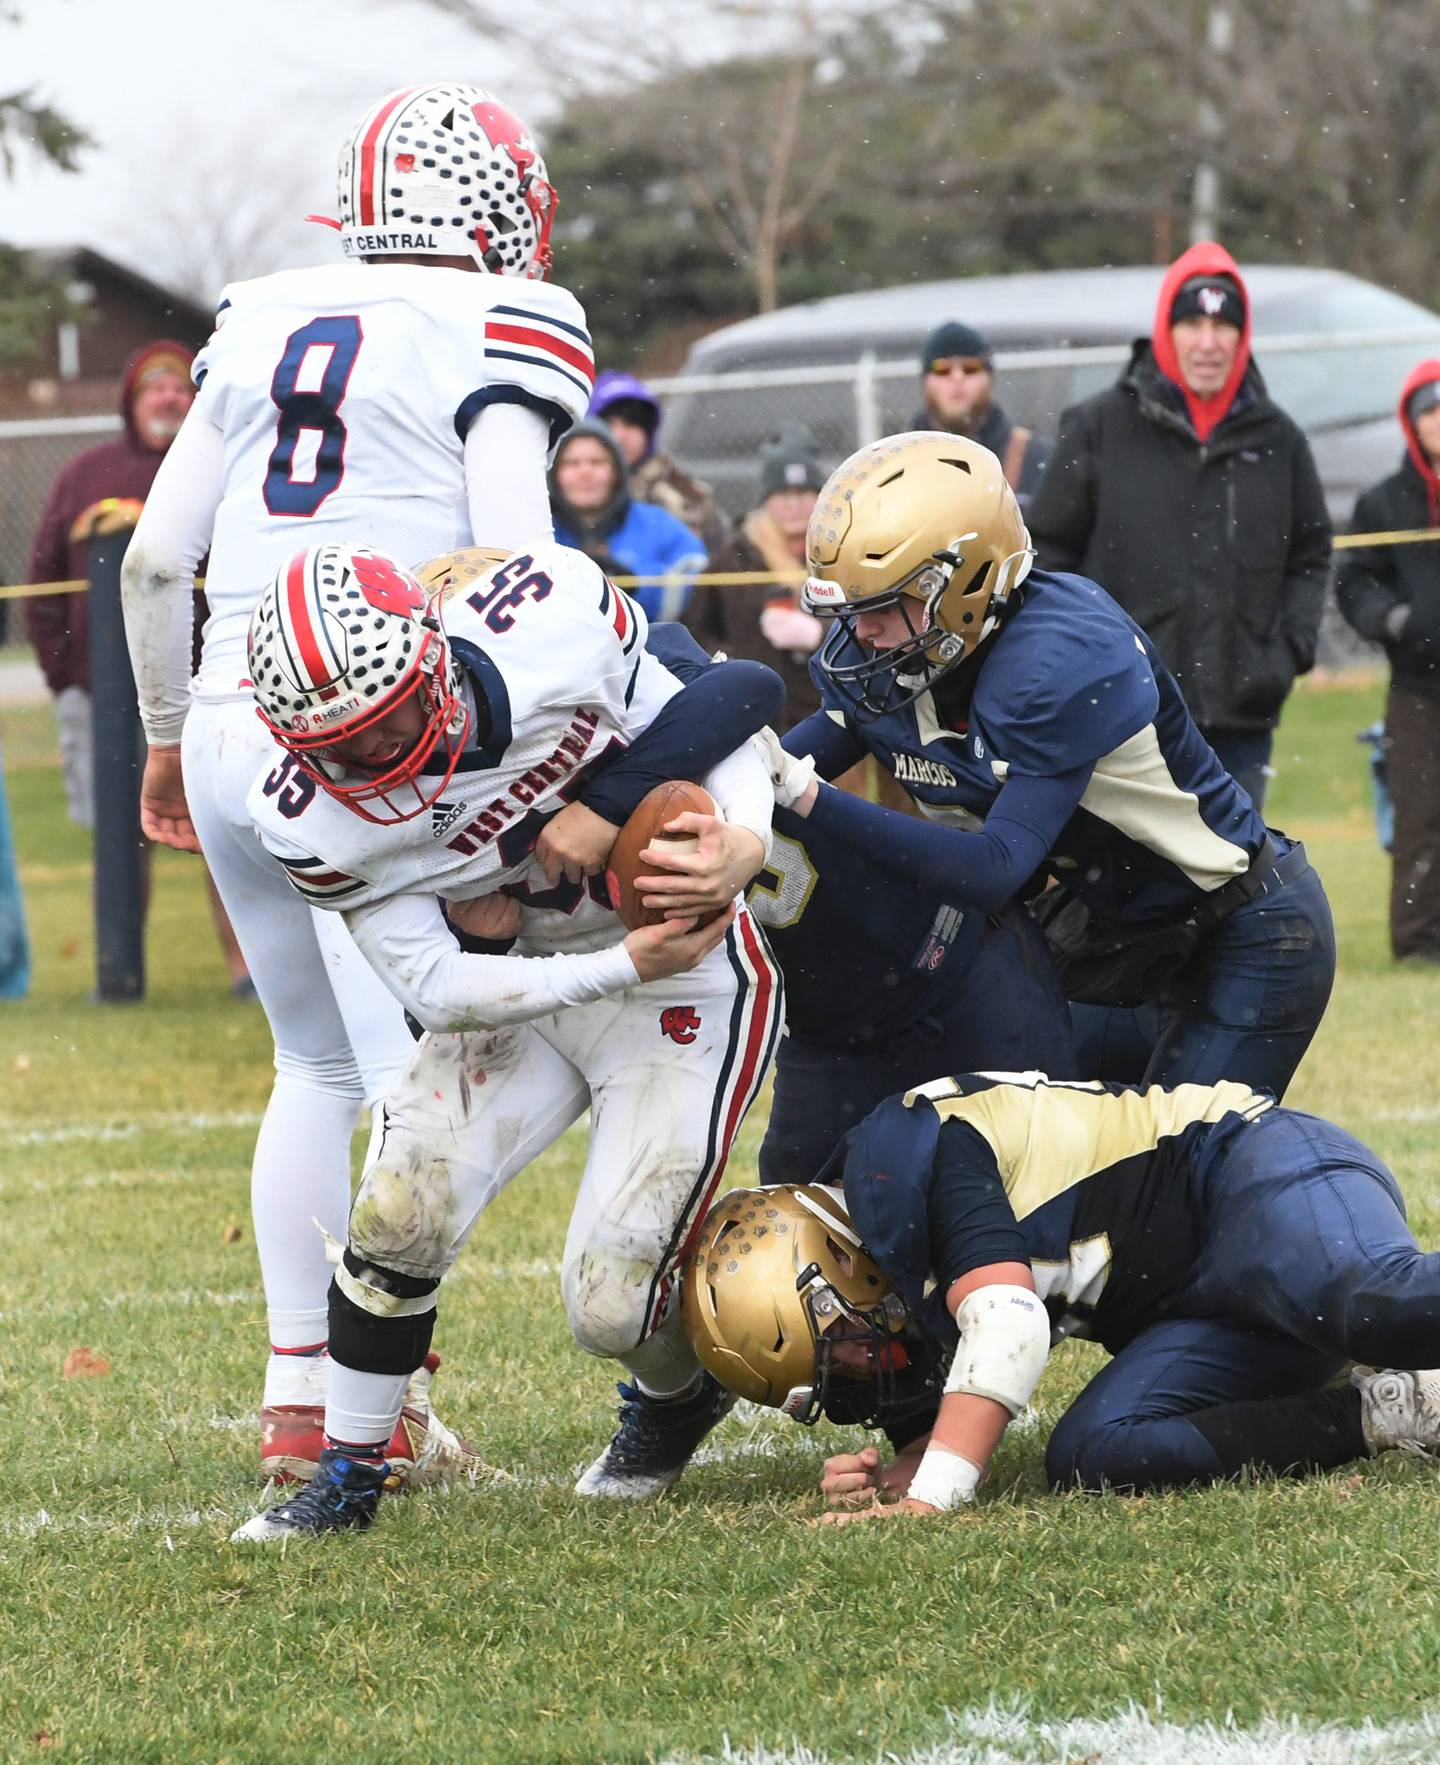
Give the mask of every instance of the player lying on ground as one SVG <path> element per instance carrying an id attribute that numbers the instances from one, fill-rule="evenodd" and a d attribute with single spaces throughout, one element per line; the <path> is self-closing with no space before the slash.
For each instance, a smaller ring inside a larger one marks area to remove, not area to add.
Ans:
<path id="1" fill-rule="evenodd" d="M 806 608 L 836 625 L 812 662 L 823 708 L 789 732 L 775 753 L 778 801 L 810 819 L 828 840 L 847 839 L 887 873 L 960 905 L 990 910 L 1026 892 L 1049 871 L 1067 890 L 1044 901 L 1070 903 L 1052 930 L 1071 997 L 1108 1005 L 1158 1004 L 1161 1038 L 1144 1076 L 1154 1084 L 1238 1079 L 1282 1095 L 1319 1023 L 1334 979 L 1334 932 L 1324 892 L 1301 847 L 1270 829 L 1208 748 L 1150 640 L 1093 581 L 1035 570 L 1026 526 L 995 455 L 966 438 L 920 432 L 891 437 L 859 451 L 832 475 L 809 521 Z M 784 760 L 809 754 L 828 780 L 871 751 L 909 790 L 929 819 L 908 818 L 822 785 Z"/>
<path id="2" fill-rule="evenodd" d="M 684 1245 L 719 1183 L 731 1142 L 764 1077 L 781 1024 L 780 980 L 748 912 L 728 906 L 765 860 L 773 796 L 759 744 L 738 745 L 778 707 L 779 677 L 747 663 L 768 690 L 751 698 L 743 725 L 675 708 L 714 692 L 709 669 L 686 690 L 645 649 L 645 615 L 582 554 L 552 544 L 501 562 L 468 553 L 427 571 L 449 594 L 445 612 L 393 561 L 332 546 L 301 554 L 264 595 L 252 627 L 249 668 L 262 714 L 288 754 L 250 794 L 257 830 L 308 901 L 342 913 L 359 949 L 427 1033 L 386 1101 L 384 1134 L 366 1166 L 330 1297 L 330 1379 L 321 1470 L 300 1498 L 255 1518 L 236 1537 L 269 1540 L 370 1522 L 388 1475 L 384 1452 L 408 1376 L 430 1347 L 438 1288 L 488 1202 L 588 1108 L 591 1138 L 561 1264 L 565 1311 L 579 1346 L 628 1368 L 619 1432 L 577 1485 L 583 1495 L 642 1498 L 670 1484 L 733 1398 L 702 1372 L 680 1325 L 673 1277 Z M 657 778 L 704 776 L 726 819 L 690 816 L 699 843 L 669 904 L 687 916 L 625 934 L 598 873 L 620 826 Z M 440 906 L 489 896 L 490 936 L 517 937 L 516 954 L 463 954 Z M 533 854 L 542 829 L 567 859 L 547 876 Z M 730 908 L 710 925 L 696 926 L 697 911 Z"/>
<path id="3" fill-rule="evenodd" d="M 349 1209 L 351 1136 L 361 1107 L 377 1109 L 412 1052 L 401 1010 L 356 951 L 338 915 L 314 913 L 256 841 L 244 800 L 273 743 L 255 716 L 246 667 L 246 633 L 262 587 L 299 547 L 345 540 L 413 562 L 483 538 L 511 548 L 552 538 L 546 479 L 547 449 L 586 408 L 595 374 L 583 311 L 571 293 L 547 284 L 555 195 L 529 130 L 486 90 L 448 82 L 393 92 L 367 109 L 339 153 L 337 245 L 347 259 L 229 284 L 218 302 L 215 332 L 195 364 L 196 399 L 156 481 L 124 563 L 125 620 L 149 750 L 139 812 L 149 836 L 186 851 L 204 850 L 273 1032 L 275 1080 L 252 1156 L 252 1207 L 271 1344 L 261 1408 L 261 1472 L 310 1476 L 318 1459 L 325 1388 L 328 1265 L 314 1220 L 339 1235 Z M 209 622 L 192 691 L 190 619 L 194 573 L 205 554 Z"/>
<path id="4" fill-rule="evenodd" d="M 1068 1335 L 1098 1339 L 1114 1357 L 1063 1415 L 1048 1443 L 1045 1471 L 1053 1487 L 1134 1492 L 1212 1482 L 1252 1469 L 1302 1475 L 1395 1447 L 1440 1450 L 1440 1371 L 1440 1326 L 1440 1255 L 1416 1247 L 1392 1173 L 1344 1130 L 1233 1083 L 1142 1089 L 1024 1074 L 945 1078 L 888 1101 L 854 1131 L 812 1187 L 731 1192 L 710 1213 L 684 1275 L 684 1323 L 704 1364 L 736 1392 L 809 1421 L 910 1422 L 924 1432 L 885 1466 L 873 1447 L 827 1460 L 823 1487 L 835 1502 L 893 1499 L 835 1519 L 934 1514 L 971 1503 L 1006 1425 L 1029 1404 L 1053 1343 Z M 1350 1362 L 1361 1363 L 1349 1385 L 1329 1383 Z"/>

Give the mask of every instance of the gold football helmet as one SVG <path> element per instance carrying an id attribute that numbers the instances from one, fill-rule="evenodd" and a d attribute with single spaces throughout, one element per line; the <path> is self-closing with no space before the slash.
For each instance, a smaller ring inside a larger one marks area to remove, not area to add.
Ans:
<path id="1" fill-rule="evenodd" d="M 939 432 L 915 431 L 885 438 L 859 450 L 837 468 L 820 494 L 809 521 L 804 605 L 813 615 L 836 620 L 842 628 L 820 647 L 820 666 L 853 703 L 863 721 L 900 707 L 959 666 L 997 628 L 1010 595 L 1028 573 L 1035 555 L 1017 502 L 996 455 L 972 439 Z M 910 636 L 892 649 L 874 652 L 856 636 L 855 622 L 860 613 L 902 607 Z"/>
<path id="2" fill-rule="evenodd" d="M 895 1412 L 896 1376 L 909 1366 L 914 1338 L 907 1309 L 879 1266 L 864 1252 L 837 1188 L 809 1185 L 733 1191 L 722 1197 L 707 1217 L 682 1277 L 682 1319 L 699 1360 L 718 1381 L 749 1401 L 780 1409 L 802 1423 L 813 1423 L 825 1409 L 834 1415 L 835 1382 L 855 1382 L 841 1419 L 869 1422 Z"/>
<path id="3" fill-rule="evenodd" d="M 470 590 L 481 577 L 487 575 L 513 554 L 503 549 L 480 547 L 469 547 L 439 555 L 418 566 L 413 573 L 432 599 L 438 595 L 442 603 Z"/>

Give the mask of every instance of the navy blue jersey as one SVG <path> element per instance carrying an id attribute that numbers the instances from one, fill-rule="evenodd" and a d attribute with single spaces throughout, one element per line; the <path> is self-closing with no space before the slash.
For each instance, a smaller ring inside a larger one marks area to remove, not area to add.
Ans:
<path id="1" fill-rule="evenodd" d="M 933 889 L 884 876 L 851 842 L 777 807 L 770 860 L 747 889 L 747 905 L 762 924 L 787 981 L 787 1028 L 799 1038 L 835 1046 L 861 1046 L 913 1022 L 942 991 L 948 994 L 976 956 L 986 926 L 984 913 L 937 900 Z"/>
<path id="2" fill-rule="evenodd" d="M 1273 1099 L 1234 1082 L 1149 1089 L 1090 1081 L 1056 1081 L 1033 1075 L 970 1075 L 939 1080 L 882 1103 L 837 1149 L 818 1180 L 842 1183 L 849 1213 L 866 1247 L 928 1332 L 950 1346 L 957 1337 L 943 1298 L 951 1283 L 972 1269 L 1000 1262 L 1028 1262 L 1056 1335 L 1093 1336 L 1113 1352 L 1157 1316 L 1193 1269 L 1203 1244 L 1205 1180 L 1233 1133 L 1274 1108 Z"/>
<path id="3" fill-rule="evenodd" d="M 870 722 L 855 723 L 846 697 L 813 662 L 824 709 L 785 739 L 792 752 L 825 747 L 822 719 L 868 748 L 907 788 L 936 827 L 896 825 L 890 841 L 840 793 L 823 791 L 810 820 L 873 843 L 878 859 L 894 873 L 924 874 L 933 887 L 948 850 L 955 898 L 992 906 L 997 876 L 1012 895 L 1048 851 L 1050 868 L 1098 914 L 1109 920 L 1142 923 L 1175 918 L 1246 869 L 1264 841 L 1265 825 L 1250 800 L 1219 763 L 1193 723 L 1174 680 L 1144 633 L 1098 585 L 1082 577 L 1033 571 L 1023 586 L 1021 603 L 982 654 L 963 724 L 946 728 L 930 692 Z M 858 645 L 837 626 L 819 654 L 837 660 L 859 659 Z M 946 841 L 944 829 L 978 830 L 991 813 L 1000 840 Z M 1026 857 L 1018 873 L 1004 859 L 1018 850 Z"/>

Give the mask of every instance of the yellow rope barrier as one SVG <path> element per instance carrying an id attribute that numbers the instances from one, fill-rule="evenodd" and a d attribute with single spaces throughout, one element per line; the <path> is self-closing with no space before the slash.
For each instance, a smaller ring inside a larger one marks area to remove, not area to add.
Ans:
<path id="1" fill-rule="evenodd" d="M 661 587 L 681 586 L 687 583 L 696 586 L 738 586 L 792 582 L 797 585 L 805 580 L 805 572 L 798 570 L 792 572 L 760 571 L 707 573 L 693 576 L 687 573 L 673 573 L 668 575 L 636 576 L 619 575 L 609 578 L 615 586 L 627 589 L 650 586 Z M 0 588 L 0 600 L 20 598 L 36 594 L 58 594 L 84 592 L 90 587 L 88 580 L 79 579 L 52 583 L 29 584 Z M 203 588 L 205 578 L 196 579 L 196 588 Z"/>
<path id="2" fill-rule="evenodd" d="M 792 572 L 760 571 L 708 572 L 693 576 L 683 573 L 642 576 L 619 575 L 610 579 L 619 588 L 694 586 L 734 587 L 767 584 L 803 583 L 806 574 L 798 569 Z M 1336 535 L 1332 542 L 1333 549 L 1338 550 L 1440 541 L 1440 528 Z M 41 594 L 62 594 L 84 592 L 91 586 L 86 579 L 0 587 L 0 601 Z M 196 579 L 196 586 L 203 588 L 204 577 Z"/>

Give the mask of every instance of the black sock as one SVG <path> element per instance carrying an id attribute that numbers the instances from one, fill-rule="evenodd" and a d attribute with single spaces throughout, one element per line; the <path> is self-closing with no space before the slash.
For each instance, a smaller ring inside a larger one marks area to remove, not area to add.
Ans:
<path id="1" fill-rule="evenodd" d="M 1363 1432 L 1360 1391 L 1347 1384 L 1284 1398 L 1223 1404 L 1190 1414 L 1187 1418 L 1213 1447 L 1225 1477 L 1233 1477 L 1248 1468 L 1265 1469 L 1281 1475 L 1300 1475 L 1333 1467 L 1369 1456 Z"/>
<path id="2" fill-rule="evenodd" d="M 331 1437 L 327 1434 L 325 1438 L 327 1446 L 340 1452 L 345 1456 L 355 1461 L 378 1465 L 385 1461 L 388 1442 L 375 1442 L 353 1443 Z"/>

